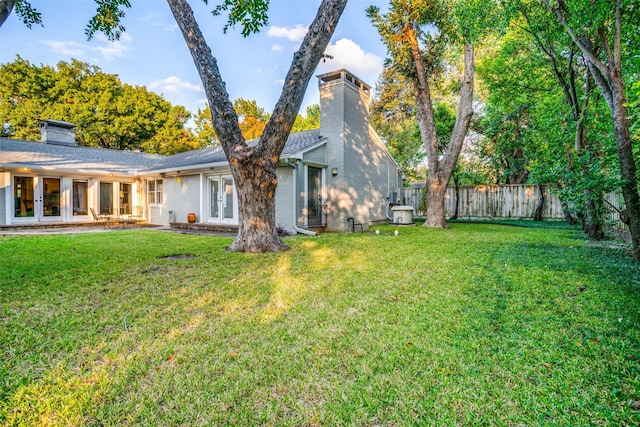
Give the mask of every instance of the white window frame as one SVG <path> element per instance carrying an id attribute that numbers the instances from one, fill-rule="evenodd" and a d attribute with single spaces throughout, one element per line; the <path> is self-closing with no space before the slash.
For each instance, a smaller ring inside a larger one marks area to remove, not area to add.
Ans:
<path id="1" fill-rule="evenodd" d="M 147 181 L 147 201 L 150 206 L 159 206 L 164 204 L 164 198 L 163 194 L 164 190 L 163 179 L 151 179 Z M 151 190 L 151 183 L 153 183 L 153 190 Z M 160 190 L 157 189 L 159 188 L 158 184 L 160 184 Z"/>

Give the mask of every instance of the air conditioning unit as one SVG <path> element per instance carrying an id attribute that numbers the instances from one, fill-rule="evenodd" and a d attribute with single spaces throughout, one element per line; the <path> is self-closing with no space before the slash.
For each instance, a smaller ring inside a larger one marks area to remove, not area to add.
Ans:
<path id="1" fill-rule="evenodd" d="M 392 207 L 393 217 L 393 225 L 414 225 L 413 218 L 414 210 L 412 206 L 399 205 Z"/>

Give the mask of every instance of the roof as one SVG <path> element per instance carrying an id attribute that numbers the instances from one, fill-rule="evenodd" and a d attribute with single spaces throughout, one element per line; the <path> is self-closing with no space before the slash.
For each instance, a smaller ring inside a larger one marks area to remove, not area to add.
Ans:
<path id="1" fill-rule="evenodd" d="M 77 172 L 102 174 L 106 173 L 121 174 L 133 174 L 151 167 L 165 157 L 160 155 L 126 151 L 78 146 L 69 146 L 29 141 L 16 140 L 0 138 L 0 166 L 19 168 L 28 168 L 44 170 L 60 170 Z"/>
<path id="2" fill-rule="evenodd" d="M 185 152 L 170 156 L 118 150 L 76 146 L 76 147 L 10 139 L 0 138 L 0 166 L 18 168 L 22 167 L 45 170 L 64 170 L 82 173 L 93 173 L 102 174 L 107 173 L 135 175 L 146 172 L 158 172 L 163 170 L 181 168 L 195 168 L 199 166 L 227 162 L 222 147 L 210 147 Z M 288 157 L 318 143 L 323 139 L 318 129 L 309 131 L 299 132 L 290 135 L 280 157 Z M 255 144 L 258 140 L 251 140 L 248 144 Z"/>

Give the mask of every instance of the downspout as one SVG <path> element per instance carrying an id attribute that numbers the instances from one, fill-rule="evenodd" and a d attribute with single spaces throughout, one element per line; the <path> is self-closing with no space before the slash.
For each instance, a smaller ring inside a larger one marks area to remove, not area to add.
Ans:
<path id="1" fill-rule="evenodd" d="M 298 227 L 297 224 L 297 202 L 296 204 L 297 198 L 297 168 L 296 164 L 291 163 L 289 159 L 286 159 L 286 164 L 291 167 L 292 167 L 293 171 L 293 202 L 294 224 L 294 230 L 298 233 L 306 235 L 315 236 L 318 234 L 313 231 Z"/>

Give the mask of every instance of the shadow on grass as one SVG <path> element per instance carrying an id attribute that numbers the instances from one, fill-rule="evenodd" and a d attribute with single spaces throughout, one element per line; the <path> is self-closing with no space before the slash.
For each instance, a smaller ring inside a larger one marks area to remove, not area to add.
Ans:
<path id="1" fill-rule="evenodd" d="M 9 424 L 24 425 L 41 423 L 146 425 L 281 424 L 360 425 L 410 423 L 428 425 L 515 423 L 536 424 L 537 420 L 566 425 L 631 424 L 639 419 L 626 402 L 639 398 L 638 348 L 638 268 L 621 253 L 588 248 L 565 233 L 460 224 L 447 231 L 404 227 L 396 237 L 393 227 L 380 227 L 381 233 L 289 238 L 291 250 L 280 254 L 232 254 L 223 250 L 230 240 L 197 236 L 147 234 L 137 240 L 113 235 L 92 239 L 39 239 L 35 245 L 10 240 L 0 254 L 13 259 L 12 267 L 1 271 L 3 344 L 0 375 L 11 380 L 1 385 L 0 421 Z M 186 253 L 196 257 L 170 260 L 158 257 Z"/>

